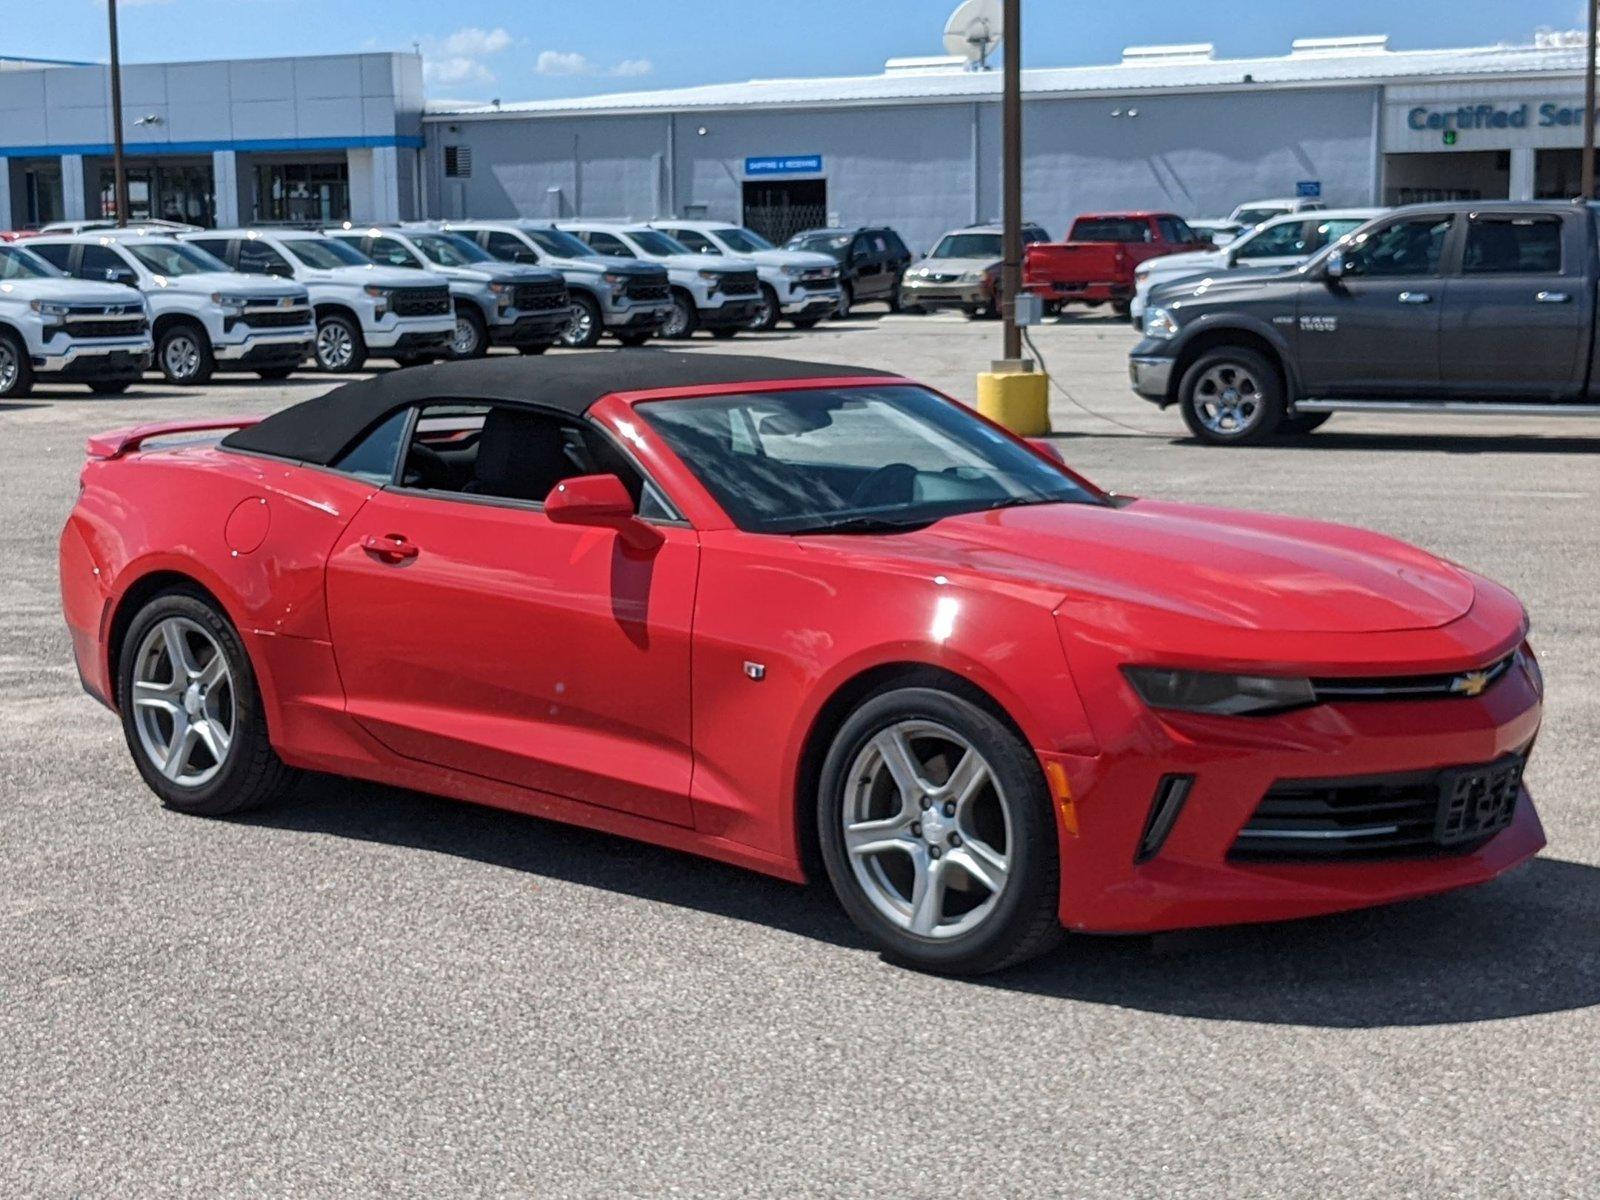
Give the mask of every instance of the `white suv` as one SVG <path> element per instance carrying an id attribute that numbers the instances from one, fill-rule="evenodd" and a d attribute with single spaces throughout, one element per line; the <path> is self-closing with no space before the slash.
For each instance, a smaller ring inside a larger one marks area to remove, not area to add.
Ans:
<path id="1" fill-rule="evenodd" d="M 306 289 L 290 283 L 238 275 L 205 251 L 166 235 L 130 230 L 103 230 L 69 236 L 31 238 L 29 248 L 78 279 L 124 284 L 142 292 L 152 325 L 156 365 L 170 384 L 195 385 L 206 383 L 216 369 L 252 371 L 267 379 L 285 378 L 309 357 L 315 332 Z"/>
<path id="2" fill-rule="evenodd" d="M 750 229 L 725 222 L 665 219 L 652 222 L 652 227 L 667 234 L 694 252 L 714 256 L 738 256 L 755 263 L 761 285 L 760 307 L 749 328 L 762 331 L 773 329 L 782 317 L 790 320 L 798 328 L 811 328 L 840 306 L 840 270 L 837 260 L 821 253 L 780 249 Z"/>
<path id="3" fill-rule="evenodd" d="M 28 395 L 37 377 L 86 383 L 94 393 L 113 394 L 123 392 L 150 364 L 152 345 L 144 299 L 128 286 L 73 280 L 21 245 L 0 243 L 0 398 L 11 399 Z"/>
<path id="4" fill-rule="evenodd" d="M 402 227 L 340 228 L 326 230 L 330 236 L 351 246 L 381 266 L 430 271 L 447 278 L 455 310 L 456 325 L 450 353 L 456 358 L 474 358 L 484 356 L 491 344 L 511 346 L 526 354 L 540 354 L 559 339 L 570 320 L 570 304 L 565 283 L 558 273 L 530 266 L 498 262 L 468 237 L 419 223 Z"/>
<path id="5" fill-rule="evenodd" d="M 729 258 L 715 264 L 649 225 L 596 222 L 562 222 L 557 227 L 574 234 L 600 254 L 658 264 L 667 270 L 671 291 L 672 308 L 660 336 L 673 339 L 688 338 L 702 326 L 718 338 L 731 338 L 751 323 L 760 306 L 760 285 L 754 262 Z"/>
<path id="6" fill-rule="evenodd" d="M 182 235 L 184 240 L 201 247 L 242 273 L 255 276 L 270 275 L 292 280 L 307 289 L 316 318 L 315 360 L 326 373 L 360 371 L 369 355 L 392 358 L 404 365 L 448 355 L 456 324 L 448 282 L 441 276 L 428 272 L 379 267 L 354 249 L 319 232 L 270 228 L 207 231 Z"/>

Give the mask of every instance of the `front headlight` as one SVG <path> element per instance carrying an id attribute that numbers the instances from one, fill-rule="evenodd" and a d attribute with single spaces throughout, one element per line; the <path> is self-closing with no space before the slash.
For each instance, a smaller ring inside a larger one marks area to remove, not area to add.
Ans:
<path id="1" fill-rule="evenodd" d="M 29 305 L 32 311 L 47 316 L 64 317 L 69 311 L 68 305 L 60 303 L 38 300 L 32 300 Z"/>
<path id="2" fill-rule="evenodd" d="M 602 275 L 602 281 L 608 285 L 615 288 L 621 288 L 625 287 L 629 278 L 626 274 L 607 272 Z"/>
<path id="3" fill-rule="evenodd" d="M 1171 313 L 1164 308 L 1152 308 L 1147 311 L 1144 318 L 1143 332 L 1148 337 L 1160 339 L 1169 339 L 1177 335 L 1178 327 Z"/>
<path id="4" fill-rule="evenodd" d="M 390 295 L 390 289 L 383 287 L 372 285 L 367 285 L 364 289 L 365 295 L 381 301 L 387 301 Z"/>
<path id="5" fill-rule="evenodd" d="M 1124 667 L 1124 674 L 1144 702 L 1153 708 L 1219 715 L 1265 714 L 1309 705 L 1316 702 L 1315 690 L 1307 678 L 1253 676 L 1144 667 Z"/>
<path id="6" fill-rule="evenodd" d="M 985 273 L 980 270 L 966 271 L 960 278 L 960 282 L 964 284 L 974 284 L 982 282 Z"/>
<path id="7" fill-rule="evenodd" d="M 223 309 L 225 314 L 231 316 L 241 315 L 249 301 L 247 297 L 218 293 L 213 293 L 210 298 L 212 303 Z"/>
<path id="8" fill-rule="evenodd" d="M 504 282 L 492 281 L 488 285 L 488 291 L 492 294 L 497 295 L 501 295 L 512 291 L 513 285 Z"/>
<path id="9" fill-rule="evenodd" d="M 781 269 L 782 274 L 789 278 L 797 278 L 803 275 L 807 269 L 802 267 L 794 266 L 783 266 Z"/>
<path id="10" fill-rule="evenodd" d="M 718 282 L 722 277 L 722 272 L 702 270 L 697 273 L 700 279 L 712 283 Z"/>
<path id="11" fill-rule="evenodd" d="M 1151 268 L 1147 265 L 1142 265 L 1135 269 L 1135 276 L 1136 280 L 1142 282 L 1148 279 L 1151 273 Z"/>

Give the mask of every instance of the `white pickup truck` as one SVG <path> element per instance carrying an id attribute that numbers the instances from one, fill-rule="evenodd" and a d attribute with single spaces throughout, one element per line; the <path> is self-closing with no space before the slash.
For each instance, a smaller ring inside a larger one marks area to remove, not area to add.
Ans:
<path id="1" fill-rule="evenodd" d="M 315 359 L 322 371 L 340 373 L 360 370 L 369 356 L 389 357 L 404 365 L 447 356 L 457 326 L 448 283 L 442 276 L 426 271 L 379 267 L 356 250 L 317 231 L 265 228 L 207 231 L 182 235 L 184 240 L 203 248 L 239 272 L 255 276 L 276 276 L 300 284 L 308 291 L 316 319 Z"/>
<path id="2" fill-rule="evenodd" d="M 741 258 L 755 264 L 761 287 L 760 307 L 749 328 L 762 332 L 775 328 L 781 319 L 788 319 L 798 328 L 811 328 L 840 306 L 840 267 L 835 258 L 819 253 L 778 248 L 753 230 L 725 222 L 665 218 L 650 224 L 698 254 Z"/>
<path id="3" fill-rule="evenodd" d="M 29 248 L 78 279 L 126 284 L 142 293 L 150 316 L 155 346 L 155 363 L 167 381 L 176 385 L 205 384 L 216 370 L 252 371 L 267 380 L 287 377 L 310 356 L 315 330 L 306 289 L 290 283 L 240 275 L 205 251 L 164 234 L 133 230 L 101 230 L 65 236 L 42 236 L 31 240 Z"/>
<path id="4" fill-rule="evenodd" d="M 139 293 L 122 285 L 74 280 L 19 244 L 0 244 L 0 398 L 13 399 L 29 395 L 36 379 L 83 382 L 96 394 L 118 394 L 138 379 L 151 360 L 152 343 L 145 303 Z"/>

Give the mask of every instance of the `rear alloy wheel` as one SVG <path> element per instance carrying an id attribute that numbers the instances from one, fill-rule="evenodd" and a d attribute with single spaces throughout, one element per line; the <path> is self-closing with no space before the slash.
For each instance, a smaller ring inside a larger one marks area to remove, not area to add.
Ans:
<path id="1" fill-rule="evenodd" d="M 575 292 L 571 297 L 571 319 L 559 338 L 563 346 L 576 349 L 590 348 L 597 344 L 603 332 L 603 320 L 597 303 L 589 296 Z"/>
<path id="2" fill-rule="evenodd" d="M 1260 354 L 1240 347 L 1224 347 L 1204 353 L 1184 374 L 1179 390 L 1181 414 L 1190 431 L 1202 442 L 1215 445 L 1256 444 L 1275 435 L 1284 417 L 1282 386 L 1275 368 Z"/>
<path id="3" fill-rule="evenodd" d="M 818 808 L 821 845 L 831 882 L 848 914 L 888 955 L 913 967 L 955 974 L 975 974 L 998 970 L 1043 952 L 1059 938 L 1056 830 L 1041 771 L 1029 748 L 999 719 L 971 702 L 942 690 L 912 687 L 882 693 L 863 704 L 841 727 L 824 764 Z"/>
<path id="4" fill-rule="evenodd" d="M 186 590 L 158 595 L 136 615 L 124 641 L 118 666 L 118 698 L 127 742 L 143 779 L 171 808 L 200 815 L 224 815 L 261 804 L 280 796 L 298 775 L 280 761 L 269 742 L 261 698 L 243 645 L 227 619 L 206 599 Z"/>
<path id="5" fill-rule="evenodd" d="M 360 331 L 350 319 L 337 313 L 320 318 L 315 346 L 315 357 L 319 368 L 326 373 L 346 373 L 359 371 L 366 361 L 367 353 Z"/>
<path id="6" fill-rule="evenodd" d="M 671 299 L 671 308 L 667 320 L 660 330 L 662 337 L 671 340 L 686 340 L 692 336 L 698 325 L 698 314 L 692 299 L 687 293 L 674 290 Z"/>
<path id="7" fill-rule="evenodd" d="M 484 320 L 477 312 L 467 306 L 459 306 L 455 313 L 455 328 L 450 345 L 450 357 L 455 360 L 482 358 L 488 350 L 488 335 Z"/>
<path id="8" fill-rule="evenodd" d="M 172 384 L 183 386 L 201 385 L 209 381 L 214 370 L 214 361 L 208 337 L 202 328 L 188 324 L 175 324 L 166 328 L 158 339 L 156 350 L 157 363 L 165 379 Z"/>
<path id="9" fill-rule="evenodd" d="M 781 315 L 781 308 L 775 291 L 769 286 L 761 284 L 757 312 L 747 326 L 748 330 L 759 332 L 769 332 L 776 327 Z"/>
<path id="10" fill-rule="evenodd" d="M 31 363 L 21 342 L 10 332 L 0 331 L 0 399 L 25 397 L 31 392 L 34 378 Z"/>

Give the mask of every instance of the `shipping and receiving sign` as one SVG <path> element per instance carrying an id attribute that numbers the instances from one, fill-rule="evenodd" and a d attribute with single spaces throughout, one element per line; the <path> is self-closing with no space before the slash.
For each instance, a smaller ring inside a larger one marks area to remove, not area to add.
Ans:
<path id="1" fill-rule="evenodd" d="M 754 156 L 745 158 L 744 170 L 747 175 L 809 174 L 821 173 L 823 169 L 823 159 L 821 155 L 793 155 L 789 156 Z"/>

